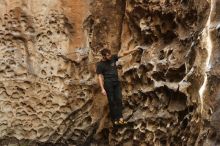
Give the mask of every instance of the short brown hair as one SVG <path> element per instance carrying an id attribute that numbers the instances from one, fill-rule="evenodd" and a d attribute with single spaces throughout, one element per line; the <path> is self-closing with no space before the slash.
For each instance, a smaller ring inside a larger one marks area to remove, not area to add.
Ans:
<path id="1" fill-rule="evenodd" d="M 100 51 L 100 52 L 102 56 L 106 56 L 107 54 L 111 54 L 111 51 L 109 49 L 105 48 Z"/>

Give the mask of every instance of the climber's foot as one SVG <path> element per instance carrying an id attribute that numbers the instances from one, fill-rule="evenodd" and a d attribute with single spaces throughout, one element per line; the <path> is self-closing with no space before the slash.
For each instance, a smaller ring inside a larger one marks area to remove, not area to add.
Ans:
<path id="1" fill-rule="evenodd" d="M 126 125 L 128 123 L 122 118 L 121 117 L 118 121 L 119 125 Z"/>
<path id="2" fill-rule="evenodd" d="M 119 119 L 114 121 L 113 124 L 114 127 L 120 127 L 126 125 L 128 123 L 122 118 Z"/>

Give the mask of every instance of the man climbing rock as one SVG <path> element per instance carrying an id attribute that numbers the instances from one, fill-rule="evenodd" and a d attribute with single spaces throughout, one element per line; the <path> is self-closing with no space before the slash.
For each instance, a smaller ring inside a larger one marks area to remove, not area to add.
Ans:
<path id="1" fill-rule="evenodd" d="M 113 125 L 117 126 L 118 125 L 122 125 L 126 124 L 125 120 L 123 119 L 122 112 L 122 98 L 121 87 L 120 82 L 118 78 L 118 74 L 117 70 L 116 63 L 120 57 L 124 56 L 136 50 L 137 50 L 141 49 L 139 47 L 135 47 L 134 49 L 124 52 L 122 56 L 115 55 L 111 55 L 111 51 L 109 49 L 105 49 L 107 48 L 101 50 L 102 60 L 99 62 L 97 64 L 96 72 L 98 76 L 98 80 L 100 85 L 102 94 L 103 94 L 108 97 L 108 102 L 109 106 L 111 119 L 113 123 Z"/>

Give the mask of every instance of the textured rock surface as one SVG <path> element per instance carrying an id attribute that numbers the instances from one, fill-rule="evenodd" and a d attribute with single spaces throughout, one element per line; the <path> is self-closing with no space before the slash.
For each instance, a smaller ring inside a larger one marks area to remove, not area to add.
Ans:
<path id="1" fill-rule="evenodd" d="M 129 145 L 156 145 L 218 145 L 220 140 L 218 139 L 220 126 L 219 121 L 219 59 L 220 17 L 219 0 L 160 0 L 98 0 L 94 1 L 84 0 L 76 0 L 72 1 L 64 0 L 1 0 L 0 5 L 0 38 L 0 115 L 1 145 L 17 145 L 21 144 L 34 146 L 41 145 Z M 138 46 L 144 50 L 122 57 L 118 62 L 119 72 L 123 87 L 124 117 L 130 122 L 129 126 L 113 129 L 108 116 L 107 98 L 101 95 L 95 77 L 95 64 L 100 57 L 99 50 L 105 47 L 109 47 L 113 53 L 119 53 Z"/>

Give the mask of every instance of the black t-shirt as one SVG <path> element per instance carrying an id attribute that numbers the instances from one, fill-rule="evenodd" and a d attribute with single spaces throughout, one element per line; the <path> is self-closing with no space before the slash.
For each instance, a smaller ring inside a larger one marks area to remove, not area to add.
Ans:
<path id="1" fill-rule="evenodd" d="M 103 61 L 98 62 L 96 70 L 97 75 L 98 74 L 102 74 L 104 77 L 105 82 L 106 80 L 113 81 L 118 81 L 118 74 L 117 70 L 116 63 L 118 60 L 118 56 L 116 55 L 112 55 L 111 60 Z"/>

